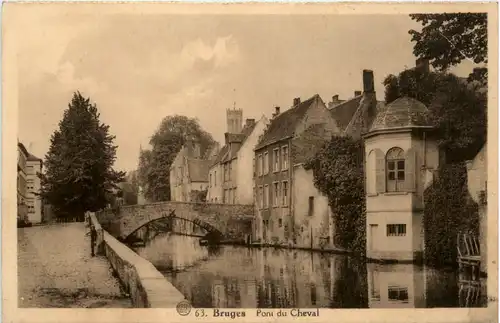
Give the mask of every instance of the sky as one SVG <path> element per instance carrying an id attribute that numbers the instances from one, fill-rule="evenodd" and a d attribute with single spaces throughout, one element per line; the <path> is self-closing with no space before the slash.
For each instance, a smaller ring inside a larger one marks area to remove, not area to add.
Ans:
<path id="1" fill-rule="evenodd" d="M 284 111 L 290 107 L 294 97 L 308 98 L 318 93 L 326 103 L 336 94 L 345 99 L 352 97 L 355 90 L 362 90 L 362 69 L 374 70 L 377 98 L 383 100 L 384 95 L 382 81 L 386 75 L 398 73 L 416 65 L 408 30 L 420 27 L 406 15 L 232 15 L 104 14 L 77 11 L 28 10 L 16 18 L 14 31 L 17 42 L 19 125 L 19 138 L 32 153 L 43 158 L 49 148 L 51 135 L 55 130 L 75 90 L 97 103 L 102 122 L 108 124 L 118 146 L 115 169 L 128 171 L 137 168 L 140 147 L 147 148 L 149 139 L 165 116 L 180 114 L 197 118 L 201 126 L 222 144 L 226 127 L 226 108 L 243 108 L 243 118 L 259 118 L 263 115 L 270 117 L 277 105 Z M 474 66 L 466 61 L 453 72 L 467 76 Z"/>

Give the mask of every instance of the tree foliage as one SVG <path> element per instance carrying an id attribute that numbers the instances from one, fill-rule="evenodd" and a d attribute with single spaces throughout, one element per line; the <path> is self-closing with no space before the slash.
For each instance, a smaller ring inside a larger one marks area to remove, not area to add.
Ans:
<path id="1" fill-rule="evenodd" d="M 140 185 L 144 187 L 144 193 L 146 198 L 151 201 L 163 201 L 170 200 L 170 175 L 169 170 L 171 165 L 177 154 L 188 139 L 194 139 L 198 141 L 200 145 L 202 157 L 208 153 L 215 143 L 211 135 L 202 129 L 197 120 L 186 116 L 174 115 L 163 119 L 159 127 L 152 136 L 149 142 L 152 148 L 149 150 L 142 150 L 139 158 L 138 177 Z"/>
<path id="2" fill-rule="evenodd" d="M 411 19 L 417 21 L 423 26 L 421 31 L 410 30 L 411 40 L 415 43 L 413 52 L 416 57 L 425 58 L 429 59 L 432 66 L 438 70 L 443 71 L 462 62 L 464 59 L 468 59 L 477 64 L 488 62 L 487 13 L 443 13 L 441 14 L 410 14 Z"/>
<path id="3" fill-rule="evenodd" d="M 81 217 L 85 211 L 96 211 L 106 206 L 108 197 L 112 188 L 116 188 L 116 184 L 123 179 L 125 173 L 114 171 L 113 166 L 116 156 L 117 146 L 113 145 L 115 137 L 109 134 L 109 126 L 100 122 L 96 105 L 91 103 L 89 98 L 84 98 L 78 91 L 74 95 L 59 124 L 59 129 L 54 132 L 51 137 L 51 144 L 48 152 L 45 157 L 45 173 L 39 175 L 41 180 L 41 197 L 51 205 L 58 216 L 70 218 Z"/>
<path id="4" fill-rule="evenodd" d="M 385 99 L 387 104 L 402 96 L 408 96 L 419 100 L 429 108 L 429 120 L 437 129 L 439 143 L 443 149 L 448 162 L 455 162 L 473 158 L 486 141 L 487 127 L 487 92 L 483 85 L 479 82 L 464 80 L 452 74 L 446 73 L 425 72 L 419 69 L 412 69 L 401 72 L 398 76 L 390 75 L 384 80 L 385 90 Z"/>
<path id="5" fill-rule="evenodd" d="M 313 169 L 314 184 L 328 199 L 334 217 L 335 229 L 334 243 L 340 247 L 348 249 L 355 252 L 364 253 L 365 247 L 365 224 L 366 220 L 365 205 L 364 173 L 363 156 L 364 152 L 362 141 L 350 137 L 335 136 L 320 149 L 316 155 L 305 164 L 305 169 Z"/>
<path id="6" fill-rule="evenodd" d="M 425 258 L 428 263 L 442 265 L 455 263 L 457 258 L 456 239 L 459 232 L 465 233 L 469 232 L 477 236 L 479 232 L 479 216 L 477 204 L 472 200 L 468 191 L 467 180 L 467 171 L 464 163 L 452 164 L 442 166 L 439 170 L 439 175 L 430 187 L 425 191 L 425 210 L 424 217 L 425 239 Z"/>

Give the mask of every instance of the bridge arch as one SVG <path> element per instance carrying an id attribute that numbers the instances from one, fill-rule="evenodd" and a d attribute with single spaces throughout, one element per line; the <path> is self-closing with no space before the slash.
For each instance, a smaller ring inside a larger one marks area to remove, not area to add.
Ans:
<path id="1" fill-rule="evenodd" d="M 209 236 L 213 239 L 220 239 L 223 237 L 223 233 L 218 229 L 212 225 L 198 218 L 189 219 L 189 218 L 177 216 L 175 210 L 170 211 L 172 212 L 162 212 L 160 217 L 154 217 L 150 219 L 146 219 L 140 223 L 132 231 L 124 232 L 121 237 L 122 240 L 126 240 L 130 237 L 136 233 L 141 229 L 151 224 L 151 223 L 163 221 L 166 219 L 177 219 L 192 223 L 197 226 L 205 230 Z"/>

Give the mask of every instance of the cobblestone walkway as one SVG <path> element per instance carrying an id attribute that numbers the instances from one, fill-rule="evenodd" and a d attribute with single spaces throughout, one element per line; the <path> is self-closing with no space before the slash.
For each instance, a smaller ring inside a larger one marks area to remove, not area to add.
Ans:
<path id="1" fill-rule="evenodd" d="M 53 307 L 88 308 L 103 307 L 108 308 L 115 307 L 124 308 L 131 307 L 131 302 L 121 290 L 118 281 L 113 275 L 109 264 L 106 258 L 102 256 L 90 257 L 90 237 L 85 235 L 88 230 L 83 223 L 67 223 L 18 229 L 18 307 Z"/>

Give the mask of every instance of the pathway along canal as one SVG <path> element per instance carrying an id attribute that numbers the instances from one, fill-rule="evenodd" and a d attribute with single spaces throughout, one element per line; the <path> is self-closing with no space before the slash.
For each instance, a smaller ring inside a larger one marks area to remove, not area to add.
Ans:
<path id="1" fill-rule="evenodd" d="M 216 308 L 380 308 L 470 307 L 486 307 L 486 280 L 480 285 L 459 283 L 459 276 L 457 272 L 405 264 L 382 265 L 363 262 L 347 256 L 297 250 L 266 248 L 261 249 L 238 246 L 224 246 L 213 248 L 199 245 L 199 238 L 163 233 L 150 240 L 144 247 L 134 248 L 138 254 L 152 262 L 176 288 L 178 288 L 195 307 Z"/>

